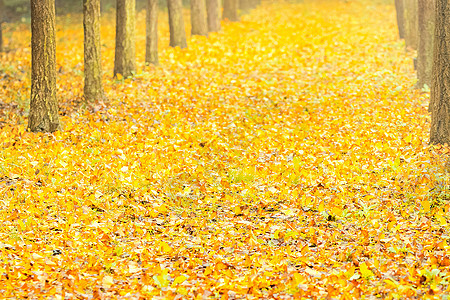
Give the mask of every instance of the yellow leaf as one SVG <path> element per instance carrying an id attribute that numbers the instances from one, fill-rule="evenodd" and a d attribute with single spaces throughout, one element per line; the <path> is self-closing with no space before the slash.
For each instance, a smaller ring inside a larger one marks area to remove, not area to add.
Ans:
<path id="1" fill-rule="evenodd" d="M 234 210 L 234 214 L 236 215 L 240 215 L 242 212 L 241 208 L 239 206 L 235 206 Z"/>
<path id="2" fill-rule="evenodd" d="M 102 281 L 102 285 L 108 288 L 112 286 L 114 284 L 114 280 L 112 276 L 108 275 L 107 275 L 103 277 Z"/>
<path id="3" fill-rule="evenodd" d="M 323 212 L 325 210 L 324 205 L 324 204 L 325 203 L 321 202 L 318 207 L 318 211 L 321 212 Z"/>
<path id="4" fill-rule="evenodd" d="M 284 210 L 280 210 L 287 216 L 294 216 L 295 214 L 295 212 L 291 209 L 286 209 Z"/>
<path id="5" fill-rule="evenodd" d="M 321 273 L 311 268 L 307 267 L 305 270 L 305 272 L 314 277 L 320 278 L 322 275 Z"/>
<path id="6" fill-rule="evenodd" d="M 336 216 L 342 216 L 342 211 L 339 207 L 335 206 L 334 208 L 333 206 L 332 213 L 335 217 Z"/>
<path id="7" fill-rule="evenodd" d="M 185 187 L 183 191 L 183 194 L 186 196 L 190 194 L 191 192 L 191 188 L 189 187 Z"/>
<path id="8" fill-rule="evenodd" d="M 185 281 L 188 277 L 185 275 L 181 275 L 177 277 L 176 277 L 172 284 L 172 287 L 174 287 L 179 284 Z"/>
<path id="9" fill-rule="evenodd" d="M 374 273 L 368 268 L 366 263 L 364 261 L 362 264 L 361 262 L 359 266 L 362 277 L 369 279 L 374 276 Z"/>
<path id="10" fill-rule="evenodd" d="M 171 253 L 173 251 L 172 247 L 169 246 L 166 242 L 162 241 L 161 240 L 160 245 L 161 252 L 166 253 Z"/>
<path id="11" fill-rule="evenodd" d="M 189 293 L 188 292 L 184 287 L 180 287 L 176 289 L 177 293 L 182 295 L 185 296 Z"/>
<path id="12" fill-rule="evenodd" d="M 128 269 L 129 273 L 136 273 L 140 271 L 141 271 L 141 269 L 137 263 L 135 262 L 130 262 L 128 265 Z"/>
<path id="13" fill-rule="evenodd" d="M 299 273 L 295 273 L 293 276 L 294 283 L 297 285 L 300 284 L 304 283 L 306 280 L 306 278 L 300 274 Z"/>
<path id="14" fill-rule="evenodd" d="M 213 271 L 212 270 L 210 267 L 207 267 L 205 270 L 203 275 L 206 276 L 210 275 Z"/>
<path id="15" fill-rule="evenodd" d="M 30 256 L 35 260 L 40 260 L 44 258 L 44 257 L 36 253 L 34 253 Z"/>
<path id="16" fill-rule="evenodd" d="M 165 205 L 161 205 L 157 207 L 156 210 L 160 213 L 165 214 L 167 211 L 167 207 Z"/>
<path id="17" fill-rule="evenodd" d="M 421 202 L 423 209 L 423 211 L 426 213 L 430 211 L 431 205 L 429 201 L 428 200 L 424 200 Z"/>
<path id="18" fill-rule="evenodd" d="M 447 222 L 445 218 L 441 215 L 438 215 L 434 217 L 436 217 L 436 218 L 439 222 L 441 226 L 443 226 L 447 225 Z"/>
<path id="19" fill-rule="evenodd" d="M 407 143 L 410 143 L 412 139 L 412 134 L 411 133 L 405 138 L 405 142 Z"/>
<path id="20" fill-rule="evenodd" d="M 355 271 L 355 267 L 353 266 L 351 266 L 345 273 L 345 275 L 348 279 L 352 277 L 353 276 Z"/>

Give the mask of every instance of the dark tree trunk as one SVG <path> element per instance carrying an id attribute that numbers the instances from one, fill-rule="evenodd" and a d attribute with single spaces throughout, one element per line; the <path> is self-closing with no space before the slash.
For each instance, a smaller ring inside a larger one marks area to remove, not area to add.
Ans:
<path id="1" fill-rule="evenodd" d="M 32 35 L 31 42 L 32 60 L 31 91 L 30 108 L 28 128 L 33 132 L 54 132 L 60 128 L 56 95 L 56 65 L 55 28 L 55 9 L 54 0 L 31 0 L 31 27 Z"/>
<path id="2" fill-rule="evenodd" d="M 223 15 L 223 19 L 228 19 L 228 20 L 233 22 L 235 21 L 239 21 L 239 19 L 237 11 L 238 7 L 238 0 L 224 0 Z"/>
<path id="3" fill-rule="evenodd" d="M 158 0 L 147 0 L 146 23 L 146 54 L 145 59 L 146 63 L 157 65 L 159 63 L 158 54 L 158 30 L 157 26 L 158 18 Z"/>
<path id="4" fill-rule="evenodd" d="M 399 34 L 399 38 L 402 39 L 406 38 L 405 37 L 404 18 L 404 8 L 403 4 L 404 0 L 395 0 L 396 14 L 397 18 L 397 22 Z"/>
<path id="5" fill-rule="evenodd" d="M 102 73 L 101 54 L 100 31 L 100 0 L 83 0 L 83 11 L 84 33 L 84 70 L 85 74 L 84 91 L 85 100 L 89 102 L 97 100 L 103 100 L 104 96 L 104 91 L 102 85 Z"/>
<path id="6" fill-rule="evenodd" d="M 435 0 L 419 0 L 418 7 L 419 40 L 417 62 L 417 71 L 418 81 L 416 87 L 421 89 L 425 84 L 429 86 L 431 85 L 433 58 L 434 41 L 435 19 Z"/>
<path id="7" fill-rule="evenodd" d="M 211 32 L 216 32 L 220 30 L 221 29 L 220 18 L 220 5 L 221 1 L 219 0 L 206 0 L 207 13 L 208 31 Z"/>
<path id="8" fill-rule="evenodd" d="M 133 76 L 136 69 L 135 64 L 135 0 L 117 0 L 116 17 L 116 45 L 115 52 L 114 75 L 120 74 L 125 77 Z"/>
<path id="9" fill-rule="evenodd" d="M 206 9 L 205 0 L 192 0 L 190 1 L 191 5 L 191 34 L 193 35 L 197 35 L 208 36 L 208 29 L 207 22 Z"/>
<path id="10" fill-rule="evenodd" d="M 405 39 L 405 43 L 406 47 L 410 49 L 417 50 L 418 44 L 418 0 L 404 0 L 403 5 L 404 3 L 404 11 Z"/>
<path id="11" fill-rule="evenodd" d="M 450 2 L 447 0 L 436 0 L 435 44 L 434 48 L 431 95 L 430 101 L 431 119 L 430 144 L 450 144 L 450 55 Z"/>
<path id="12" fill-rule="evenodd" d="M 187 46 L 185 29 L 182 8 L 183 10 L 182 4 L 182 0 L 167 0 L 168 2 L 169 27 L 170 29 L 170 46 L 175 47 L 186 48 Z"/>

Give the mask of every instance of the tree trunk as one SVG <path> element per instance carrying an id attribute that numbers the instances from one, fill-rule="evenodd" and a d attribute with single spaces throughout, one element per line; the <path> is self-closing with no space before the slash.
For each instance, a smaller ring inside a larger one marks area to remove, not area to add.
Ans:
<path id="1" fill-rule="evenodd" d="M 56 95 L 56 63 L 55 28 L 55 9 L 54 0 L 31 0 L 31 29 L 32 33 L 31 42 L 32 60 L 31 91 L 30 108 L 28 129 L 33 132 L 54 132 L 60 128 Z"/>
<path id="2" fill-rule="evenodd" d="M 3 43 L 2 28 L 2 23 L 0 20 L 0 52 L 3 52 Z"/>
<path id="3" fill-rule="evenodd" d="M 159 63 L 158 54 L 158 30 L 157 26 L 158 18 L 158 0 L 147 0 L 146 23 L 146 51 L 145 62 L 156 65 Z"/>
<path id="4" fill-rule="evenodd" d="M 419 42 L 418 46 L 417 67 L 417 71 L 418 81 L 416 87 L 421 89 L 425 84 L 429 86 L 431 85 L 433 59 L 435 20 L 435 0 L 419 0 L 418 5 Z"/>
<path id="5" fill-rule="evenodd" d="M 136 69 L 135 64 L 135 0 L 117 0 L 116 15 L 116 45 L 115 52 L 114 75 L 120 74 L 124 77 L 128 77 L 133 75 Z"/>
<path id="6" fill-rule="evenodd" d="M 89 102 L 97 100 L 104 100 L 104 91 L 102 85 L 102 73 L 101 54 L 100 31 L 100 0 L 83 0 L 83 14 L 84 36 L 84 71 L 85 75 L 84 92 L 85 100 Z"/>
<path id="7" fill-rule="evenodd" d="M 169 27 L 170 29 L 170 47 L 176 47 L 185 48 L 187 47 L 185 27 L 184 26 L 182 0 L 167 0 L 168 2 Z"/>
<path id="8" fill-rule="evenodd" d="M 205 0 L 192 0 L 190 1 L 191 5 L 191 34 L 193 35 L 197 35 L 208 36 L 208 31 L 206 11 L 206 7 Z"/>
<path id="9" fill-rule="evenodd" d="M 244 12 L 248 13 L 251 9 L 253 9 L 257 6 L 256 1 L 252 0 L 239 0 L 239 9 Z"/>
<path id="10" fill-rule="evenodd" d="M 399 34 L 399 38 L 402 39 L 406 38 L 405 37 L 404 18 L 404 6 L 403 4 L 404 0 L 395 0 L 396 14 L 397 18 L 397 22 Z"/>
<path id="11" fill-rule="evenodd" d="M 406 47 L 417 51 L 418 43 L 418 0 L 404 0 L 403 5 L 404 3 L 405 37 L 405 41 Z"/>
<path id="12" fill-rule="evenodd" d="M 223 15 L 223 19 L 227 19 L 230 21 L 239 21 L 238 12 L 237 14 L 238 4 L 238 0 L 224 0 Z"/>
<path id="13" fill-rule="evenodd" d="M 448 55 L 450 50 L 450 4 L 448 0 L 436 0 L 435 43 L 434 50 L 432 76 L 432 82 L 430 102 L 431 118 L 430 144 L 450 144 L 450 56 Z"/>
<path id="14" fill-rule="evenodd" d="M 3 43 L 2 26 L 4 14 L 4 1 L 2 0 L 0 0 L 0 52 L 3 52 Z"/>
<path id="15" fill-rule="evenodd" d="M 206 0 L 207 13 L 208 31 L 211 32 L 216 32 L 220 30 L 221 29 L 220 18 L 220 5 L 221 1 L 219 0 Z"/>

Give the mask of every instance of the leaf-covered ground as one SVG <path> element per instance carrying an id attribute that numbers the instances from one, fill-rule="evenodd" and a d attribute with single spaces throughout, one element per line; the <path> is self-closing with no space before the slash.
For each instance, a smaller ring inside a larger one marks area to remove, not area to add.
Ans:
<path id="1" fill-rule="evenodd" d="M 79 15 L 58 19 L 58 93 L 64 130 L 51 135 L 26 133 L 30 79 L 30 34 L 26 26 L 9 25 L 6 32 L 8 53 L 1 55 L 0 92 L 1 106 L 0 125 L 0 292 L 3 297 L 108 298 L 254 298 L 397 297 L 446 297 L 450 281 L 449 178 L 442 166 L 447 149 L 427 147 L 429 124 L 427 91 L 415 91 L 411 57 L 397 38 L 393 6 L 367 1 L 308 1 L 301 3 L 264 4 L 237 23 L 224 23 L 222 32 L 190 38 L 188 50 L 168 48 L 167 16 L 161 13 L 160 67 L 144 67 L 144 12 L 138 15 L 138 73 L 134 79 L 112 79 L 114 28 L 111 15 L 105 17 L 102 30 L 105 88 L 109 101 L 85 107 L 79 105 L 82 95 L 82 29 Z"/>

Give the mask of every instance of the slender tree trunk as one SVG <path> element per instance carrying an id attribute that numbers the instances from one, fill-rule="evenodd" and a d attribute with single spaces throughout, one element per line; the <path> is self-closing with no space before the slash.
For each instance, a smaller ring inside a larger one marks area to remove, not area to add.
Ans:
<path id="1" fill-rule="evenodd" d="M 136 69 L 135 62 L 135 0 L 117 0 L 116 25 L 116 45 L 115 52 L 114 75 L 120 74 L 125 77 L 128 77 L 133 75 Z"/>
<path id="2" fill-rule="evenodd" d="M 248 12 L 252 9 L 256 7 L 256 4 L 254 0 L 239 0 L 239 9 L 242 11 L 247 13 Z"/>
<path id="3" fill-rule="evenodd" d="M 216 32 L 220 30 L 221 29 L 220 18 L 220 5 L 221 1 L 219 0 L 206 0 L 207 13 L 208 31 L 211 32 Z"/>
<path id="4" fill-rule="evenodd" d="M 238 0 L 224 0 L 223 15 L 223 19 L 227 19 L 230 21 L 239 21 L 238 12 L 237 14 L 238 4 Z"/>
<path id="5" fill-rule="evenodd" d="M 83 0 L 83 10 L 84 32 L 84 70 L 85 74 L 84 91 L 85 100 L 89 102 L 97 100 L 103 100 L 104 96 L 104 91 L 102 85 L 101 45 L 100 40 L 100 0 Z"/>
<path id="6" fill-rule="evenodd" d="M 405 41 L 406 47 L 417 51 L 418 43 L 418 0 L 404 0 L 403 5 L 404 3 L 405 37 Z"/>
<path id="7" fill-rule="evenodd" d="M 399 38 L 402 39 L 406 38 L 405 37 L 404 18 L 404 6 L 403 4 L 404 0 L 395 0 L 396 14 L 397 18 L 397 22 L 399 34 Z"/>
<path id="8" fill-rule="evenodd" d="M 252 4 L 252 8 L 256 8 L 257 6 L 261 4 L 261 0 L 249 0 Z"/>
<path id="9" fill-rule="evenodd" d="M 450 144 L 450 58 L 449 54 L 450 50 L 450 2 L 447 0 L 436 0 L 435 44 L 434 48 L 431 95 L 430 99 L 431 121 L 430 144 Z"/>
<path id="10" fill-rule="evenodd" d="M 146 54 L 145 59 L 146 63 L 157 65 L 159 63 L 158 54 L 158 30 L 157 26 L 158 18 L 158 0 L 147 0 L 146 23 Z"/>
<path id="11" fill-rule="evenodd" d="M 182 7 L 182 0 L 167 0 L 168 2 L 169 27 L 170 29 L 170 47 L 176 47 L 185 48 L 187 47 L 185 27 L 184 23 Z"/>
<path id="12" fill-rule="evenodd" d="M 3 52 L 3 35 L 2 24 L 4 20 L 3 18 L 4 16 L 4 1 L 2 0 L 0 0 L 0 52 Z"/>
<path id="13" fill-rule="evenodd" d="M 191 0 L 191 34 L 193 35 L 197 35 L 208 36 L 208 30 L 206 10 L 206 5 L 205 0 Z"/>
<path id="14" fill-rule="evenodd" d="M 33 132 L 54 132 L 60 128 L 58 109 L 58 105 L 56 97 L 56 62 L 55 27 L 55 9 L 54 0 L 31 0 L 31 29 L 32 33 L 31 42 L 32 60 L 31 91 L 30 108 L 28 128 Z"/>
<path id="15" fill-rule="evenodd" d="M 418 5 L 419 42 L 418 46 L 417 71 L 418 81 L 416 87 L 421 89 L 425 84 L 431 86 L 433 58 L 434 41 L 435 19 L 435 0 L 419 0 Z"/>
<path id="16" fill-rule="evenodd" d="M 3 37 L 2 30 L 3 32 L 2 27 L 2 23 L 0 20 L 0 52 L 3 52 Z"/>

